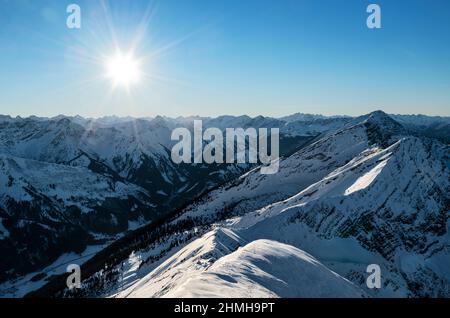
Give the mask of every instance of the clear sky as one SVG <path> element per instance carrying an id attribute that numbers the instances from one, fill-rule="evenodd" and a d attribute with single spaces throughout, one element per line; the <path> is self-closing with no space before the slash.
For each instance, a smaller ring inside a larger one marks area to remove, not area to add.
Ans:
<path id="1" fill-rule="evenodd" d="M 379 109 L 392 113 L 419 113 L 450 116 L 450 0 L 162 0 L 158 1 L 124 0 L 0 0 L 0 114 L 51 116 L 61 114 L 99 117 L 106 115 L 156 116 L 243 114 L 254 115 L 281 116 L 297 112 L 358 115 Z M 141 60 L 141 71 L 145 74 L 138 83 L 125 87 L 113 87 L 111 79 L 105 77 L 105 60 L 114 54 L 116 45 L 124 52 L 134 48 L 134 56 Z M 371 2 L 381 5 L 382 30 L 368 29 L 366 8 Z M 68 29 L 66 8 L 69 3 L 77 3 L 81 8 L 82 29 Z"/>

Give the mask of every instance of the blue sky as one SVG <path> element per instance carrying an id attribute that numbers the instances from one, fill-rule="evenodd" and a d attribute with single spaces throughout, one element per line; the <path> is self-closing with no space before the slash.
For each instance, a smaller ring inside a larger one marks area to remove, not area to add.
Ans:
<path id="1" fill-rule="evenodd" d="M 158 1 L 124 0 L 101 1 L 93 0 L 0 0 L 0 114 L 52 116 L 60 114 L 90 116 L 117 115 L 121 116 L 190 115 L 208 115 L 235 114 L 280 116 L 297 112 L 358 115 L 379 109 L 392 113 L 419 113 L 450 116 L 450 1 L 444 0 L 276 0 L 162 0 Z M 114 42 L 124 51 L 134 46 L 136 58 L 143 58 L 142 69 L 148 76 L 128 90 L 121 88 L 112 89 L 111 81 L 105 78 L 104 59 L 114 53 Z M 366 6 L 371 3 L 380 4 L 382 11 L 382 29 L 372 31 L 366 27 Z M 82 29 L 76 30 L 66 28 L 66 6 L 76 2 L 82 9 Z"/>

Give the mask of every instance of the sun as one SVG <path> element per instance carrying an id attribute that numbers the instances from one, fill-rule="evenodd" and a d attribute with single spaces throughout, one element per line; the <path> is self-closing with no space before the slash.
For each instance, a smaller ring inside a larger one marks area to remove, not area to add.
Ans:
<path id="1" fill-rule="evenodd" d="M 125 54 L 119 51 L 114 55 L 106 59 L 105 63 L 106 71 L 106 76 L 113 82 L 114 86 L 120 85 L 128 88 L 130 85 L 138 83 L 141 79 L 142 75 L 140 62 L 134 57 L 132 53 L 127 53 Z"/>

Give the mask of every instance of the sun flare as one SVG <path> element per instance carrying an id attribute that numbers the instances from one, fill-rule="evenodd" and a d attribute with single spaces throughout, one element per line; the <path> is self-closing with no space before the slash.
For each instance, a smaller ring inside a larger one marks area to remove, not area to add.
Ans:
<path id="1" fill-rule="evenodd" d="M 139 82 L 142 76 L 142 73 L 140 69 L 140 63 L 131 53 L 125 54 L 118 52 L 113 56 L 106 59 L 106 76 L 112 80 L 115 86 L 120 85 L 128 87 L 132 84 L 135 84 Z"/>

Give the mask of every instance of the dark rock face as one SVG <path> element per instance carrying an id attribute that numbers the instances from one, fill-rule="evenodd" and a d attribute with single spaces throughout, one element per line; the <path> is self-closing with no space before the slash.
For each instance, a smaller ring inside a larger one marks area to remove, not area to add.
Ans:
<path id="1" fill-rule="evenodd" d="M 392 137 L 406 134 L 406 131 L 403 126 L 394 120 L 390 116 L 380 111 L 376 111 L 378 112 L 371 113 L 363 124 L 364 124 L 367 130 L 367 135 L 369 139 L 370 144 L 378 145 L 384 148 L 389 147 Z"/>

